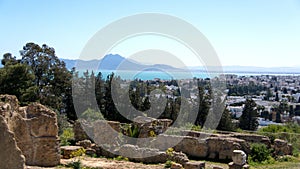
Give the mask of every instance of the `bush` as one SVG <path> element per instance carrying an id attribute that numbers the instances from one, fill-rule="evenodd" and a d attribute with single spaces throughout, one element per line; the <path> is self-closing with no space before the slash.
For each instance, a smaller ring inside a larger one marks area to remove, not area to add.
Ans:
<path id="1" fill-rule="evenodd" d="M 72 140 L 74 140 L 74 135 L 73 128 L 66 128 L 60 136 L 60 144 L 61 146 L 65 146 L 70 145 Z"/>
<path id="2" fill-rule="evenodd" d="M 116 156 L 118 157 L 114 158 L 114 160 L 121 161 L 129 161 L 129 159 L 125 157 L 121 156 Z"/>
<path id="3" fill-rule="evenodd" d="M 292 156 L 287 155 L 285 156 L 281 156 L 276 159 L 278 162 L 297 162 L 298 161 L 297 158 Z"/>
<path id="4" fill-rule="evenodd" d="M 68 164 L 67 167 L 70 167 L 74 169 L 81 169 L 82 167 L 82 165 L 80 160 L 76 160 L 78 161 L 75 161 L 71 163 Z"/>
<path id="5" fill-rule="evenodd" d="M 300 148 L 300 138 L 299 140 L 300 126 L 298 125 L 293 123 L 289 123 L 285 125 L 270 125 L 266 127 L 262 128 L 258 131 L 259 134 L 264 135 L 269 137 L 272 142 L 276 139 L 280 139 L 285 140 L 292 144 L 293 146 L 293 154 L 294 156 L 298 156 Z"/>
<path id="6" fill-rule="evenodd" d="M 269 160 L 271 156 L 271 152 L 267 147 L 265 144 L 261 144 L 255 143 L 251 145 L 251 153 L 249 157 L 251 158 L 248 160 L 251 160 L 255 162 L 263 162 Z"/>
<path id="7" fill-rule="evenodd" d="M 98 120 L 105 120 L 105 119 L 101 113 L 95 110 L 88 108 L 87 110 L 83 112 L 80 116 L 80 118 L 82 118 L 88 121 L 92 122 Z"/>
<path id="8" fill-rule="evenodd" d="M 62 114 L 61 114 L 57 112 L 56 115 L 57 113 L 57 120 L 58 126 L 59 132 L 58 130 L 58 135 L 62 135 L 64 130 L 68 128 L 71 128 L 72 126 L 68 121 L 68 119 L 66 115 Z"/>
<path id="9" fill-rule="evenodd" d="M 85 149 L 83 148 L 78 149 L 77 151 L 73 151 L 70 156 L 71 158 L 76 157 L 77 157 L 81 156 L 85 154 Z"/>
<path id="10" fill-rule="evenodd" d="M 173 161 L 169 160 L 167 161 L 166 162 L 164 168 L 171 168 Z"/>

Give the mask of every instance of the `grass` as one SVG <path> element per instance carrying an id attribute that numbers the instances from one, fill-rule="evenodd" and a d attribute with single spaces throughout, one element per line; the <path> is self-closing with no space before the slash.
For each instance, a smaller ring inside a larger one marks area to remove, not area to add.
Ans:
<path id="1" fill-rule="evenodd" d="M 300 157 L 295 158 L 294 156 L 292 161 L 285 162 L 281 162 L 277 161 L 273 164 L 266 164 L 258 163 L 250 165 L 250 169 L 299 169 L 300 167 Z M 229 168 L 227 163 L 214 162 L 210 161 L 205 161 L 206 165 L 206 169 L 213 169 L 214 166 L 218 166 L 224 168 L 224 169 L 228 169 Z M 195 161 L 193 160 L 192 160 L 190 161 Z"/>
<path id="2" fill-rule="evenodd" d="M 299 169 L 300 167 L 300 162 L 278 162 L 274 164 L 261 165 L 257 166 L 251 166 L 250 169 Z"/>

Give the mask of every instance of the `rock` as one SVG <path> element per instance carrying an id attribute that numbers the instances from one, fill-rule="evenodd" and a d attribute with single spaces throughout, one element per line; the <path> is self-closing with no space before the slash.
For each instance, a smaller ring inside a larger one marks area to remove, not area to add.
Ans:
<path id="1" fill-rule="evenodd" d="M 205 169 L 205 162 L 187 162 L 184 166 L 185 169 Z"/>
<path id="2" fill-rule="evenodd" d="M 147 138 L 151 135 L 150 134 L 151 131 L 155 133 L 156 136 L 165 132 L 170 125 L 171 125 L 172 121 L 173 120 L 167 119 L 157 119 L 149 117 L 139 116 L 133 119 L 134 123 L 135 126 L 136 124 L 139 128 L 140 132 L 138 137 L 141 138 Z"/>
<path id="3" fill-rule="evenodd" d="M 249 169 L 250 167 L 250 166 L 246 164 L 244 165 L 239 165 L 235 164 L 232 162 L 228 164 L 229 168 L 230 169 Z"/>
<path id="4" fill-rule="evenodd" d="M 0 151 L 1 149 L 0 158 L 0 168 L 3 169 L 24 169 L 25 167 L 25 158 L 22 154 L 21 150 L 17 147 L 16 141 L 15 141 L 13 133 L 10 131 L 9 130 L 6 122 L 2 115 L 0 115 Z"/>
<path id="5" fill-rule="evenodd" d="M 249 143 L 261 143 L 267 145 L 269 147 L 271 147 L 271 143 L 270 139 L 266 136 L 252 134 L 238 133 L 233 133 L 228 136 L 244 140 Z"/>
<path id="6" fill-rule="evenodd" d="M 233 151 L 238 149 L 249 152 L 249 145 L 243 140 L 235 138 L 217 137 L 212 137 L 207 139 L 208 153 L 208 158 L 211 159 L 227 160 L 231 160 L 233 153 Z"/>
<path id="7" fill-rule="evenodd" d="M 186 154 L 185 154 L 181 152 L 176 152 L 174 151 L 170 157 L 169 155 L 169 159 L 173 160 L 171 161 L 175 161 L 175 162 L 183 165 L 189 161 L 189 160 Z"/>
<path id="8" fill-rule="evenodd" d="M 140 148 L 137 146 L 128 144 L 124 144 L 126 145 L 121 146 L 119 150 L 119 154 L 125 157 L 128 157 L 130 160 L 138 162 L 149 163 L 164 163 L 168 160 L 170 160 L 180 164 L 184 164 L 189 161 L 188 157 L 184 153 L 180 152 L 172 152 L 172 154 L 168 154 L 165 152 L 157 150 L 159 149 L 145 148 Z"/>
<path id="9" fill-rule="evenodd" d="M 213 169 L 225 169 L 223 167 L 217 166 L 213 166 Z"/>
<path id="10" fill-rule="evenodd" d="M 247 164 L 246 163 L 247 156 L 243 151 L 239 150 L 234 150 L 233 153 L 232 159 L 234 163 L 234 164 L 241 165 Z"/>
<path id="11" fill-rule="evenodd" d="M 18 146 L 21 150 L 26 160 L 26 164 L 36 166 L 50 167 L 58 165 L 60 162 L 59 141 L 58 138 L 58 130 L 56 113 L 44 106 L 38 103 L 33 103 L 25 107 L 18 107 L 18 101 L 15 96 L 5 95 L 0 95 L 0 112 L 5 118 L 8 125 L 9 130 L 13 132 Z"/>
<path id="12" fill-rule="evenodd" d="M 61 149 L 62 158 L 67 159 L 72 158 L 78 156 L 80 156 L 84 154 L 84 150 L 83 147 L 79 146 L 61 146 L 60 150 Z"/>
<path id="13" fill-rule="evenodd" d="M 81 119 L 80 123 L 77 119 L 77 121 L 75 121 L 73 128 L 74 134 L 74 138 L 76 142 L 84 140 L 90 140 L 88 139 L 93 138 L 93 132 L 94 134 L 93 127 L 93 126 L 87 122 L 82 119 Z"/>
<path id="14" fill-rule="evenodd" d="M 81 146 L 86 149 L 91 148 L 92 144 L 93 143 L 89 140 L 83 140 L 76 143 L 77 146 Z"/>
<path id="15" fill-rule="evenodd" d="M 183 137 L 182 141 L 181 141 L 174 147 L 175 151 L 182 152 L 183 152 L 193 157 L 206 157 L 208 154 L 208 150 L 207 143 L 206 141 L 202 141 L 192 137 L 186 136 L 187 137 Z M 192 145 L 194 146 L 191 146 Z"/>
<path id="16" fill-rule="evenodd" d="M 170 169 L 183 169 L 183 166 L 180 164 L 176 163 L 172 163 Z"/>
<path id="17" fill-rule="evenodd" d="M 120 155 L 124 157 L 126 157 L 133 161 L 147 163 L 165 163 L 167 160 L 168 159 L 168 155 L 164 152 L 162 152 L 157 149 L 144 148 L 140 148 L 137 146 L 128 144 L 124 144 L 126 145 L 121 146 L 119 150 Z"/>
<path id="18" fill-rule="evenodd" d="M 93 157 L 96 155 L 97 155 L 96 152 L 96 150 L 89 148 L 87 148 L 85 152 L 85 154 L 90 156 Z"/>
<path id="19" fill-rule="evenodd" d="M 292 155 L 292 150 L 293 152 L 292 148 L 293 149 L 291 144 L 288 144 L 288 142 L 280 139 L 275 139 L 274 142 L 274 151 L 276 155 L 281 155 L 279 156 L 286 155 Z"/>
<path id="20" fill-rule="evenodd" d="M 92 147 L 91 147 L 96 153 L 96 154 L 98 157 L 103 156 L 108 158 L 112 158 L 117 157 L 115 150 L 108 145 L 100 145 L 92 144 Z"/>
<path id="21" fill-rule="evenodd" d="M 119 122 L 109 121 L 101 120 L 97 120 L 99 121 L 94 122 L 94 142 L 99 145 L 107 144 L 110 145 L 114 145 L 114 146 L 118 145 L 118 141 L 117 139 L 121 130 Z"/>
<path id="22" fill-rule="evenodd" d="M 162 151 L 166 151 L 168 148 L 173 147 L 175 151 L 180 152 L 182 152 L 190 156 L 203 158 L 201 157 L 206 157 L 208 152 L 208 148 L 206 144 L 206 142 L 202 142 L 195 138 L 187 136 L 176 136 L 164 135 L 162 134 L 157 137 L 151 142 L 151 146 L 152 148 L 156 148 Z"/>
<path id="23" fill-rule="evenodd" d="M 237 138 L 243 140 L 244 140 L 249 143 L 262 143 L 268 146 L 269 147 L 271 146 L 271 142 L 269 138 L 266 136 L 258 135 L 254 134 L 236 133 L 230 132 L 218 131 L 218 134 L 212 133 L 208 133 L 196 131 L 184 130 L 180 132 L 182 136 L 190 136 L 200 138 L 218 137 L 218 138 L 222 137 L 227 138 Z"/>

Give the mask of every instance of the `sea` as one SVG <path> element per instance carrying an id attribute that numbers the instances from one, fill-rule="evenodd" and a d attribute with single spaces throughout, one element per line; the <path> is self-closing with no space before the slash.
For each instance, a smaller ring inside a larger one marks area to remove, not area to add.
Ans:
<path id="1" fill-rule="evenodd" d="M 213 73 L 202 71 L 124 71 L 104 70 L 102 71 L 101 71 L 103 78 L 105 78 L 113 72 L 114 74 L 124 80 L 132 80 L 136 79 L 145 80 L 153 80 L 157 79 L 164 80 L 180 80 L 197 78 L 201 78 L 203 79 L 208 78 L 212 78 L 217 77 L 221 75 L 228 74 L 233 75 L 250 77 L 251 76 L 260 76 L 264 75 L 277 76 L 300 76 L 300 72 L 298 73 L 285 73 L 275 72 L 277 73 L 271 72 L 221 72 L 223 73 L 211 72 Z M 82 73 L 78 73 L 83 75 L 83 71 Z M 99 72 L 94 73 L 97 75 L 98 73 Z"/>

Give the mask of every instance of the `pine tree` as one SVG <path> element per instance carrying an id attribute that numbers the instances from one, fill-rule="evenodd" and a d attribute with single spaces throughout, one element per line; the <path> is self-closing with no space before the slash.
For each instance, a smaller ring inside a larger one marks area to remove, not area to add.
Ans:
<path id="1" fill-rule="evenodd" d="M 239 120 L 239 127 L 244 130 L 256 130 L 259 124 L 258 123 L 258 118 L 259 114 L 256 108 L 256 103 L 251 99 L 247 99 L 245 103 L 245 106 L 242 113 L 243 113 Z"/>
<path id="2" fill-rule="evenodd" d="M 234 124 L 233 126 L 231 115 L 228 109 L 225 108 L 221 118 L 219 124 L 217 128 L 217 130 L 228 131 L 233 131 L 234 129 Z"/>

